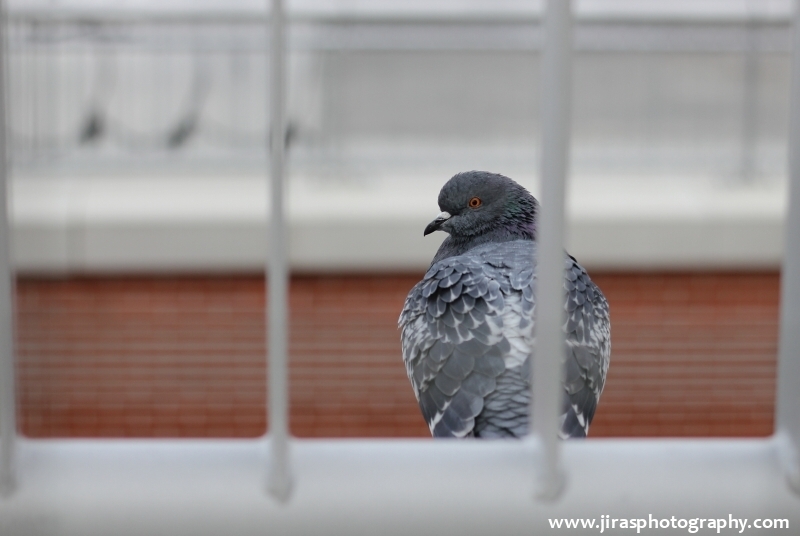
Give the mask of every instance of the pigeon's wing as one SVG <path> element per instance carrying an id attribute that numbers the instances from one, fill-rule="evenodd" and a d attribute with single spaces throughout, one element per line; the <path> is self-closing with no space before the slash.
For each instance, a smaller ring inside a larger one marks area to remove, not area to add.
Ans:
<path id="1" fill-rule="evenodd" d="M 561 432 L 561 437 L 585 437 L 595 412 L 605 381 L 610 359 L 610 324 L 608 303 L 600 290 L 591 280 L 586 271 L 570 256 L 566 262 L 564 283 L 566 292 L 565 308 L 567 312 L 567 319 L 565 325 L 567 348 L 565 359 L 565 396 Z"/>
<path id="2" fill-rule="evenodd" d="M 488 263 L 479 256 L 465 255 L 445 259 L 434 264 L 409 294 L 399 320 L 404 362 L 423 415 L 434 437 L 463 437 L 473 435 L 475 419 L 483 410 L 485 397 L 496 389 L 496 378 L 505 371 L 504 357 L 511 349 L 503 329 L 504 292 L 510 285 L 509 280 L 500 273 L 501 268 Z"/>

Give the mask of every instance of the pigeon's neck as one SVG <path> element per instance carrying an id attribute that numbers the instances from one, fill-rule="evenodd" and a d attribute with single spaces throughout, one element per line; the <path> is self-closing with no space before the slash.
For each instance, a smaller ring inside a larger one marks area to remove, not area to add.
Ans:
<path id="1" fill-rule="evenodd" d="M 451 257 L 461 255 L 474 248 L 489 243 L 499 243 L 520 240 L 535 241 L 535 228 L 532 224 L 521 227 L 507 228 L 499 228 L 476 236 L 464 237 L 455 237 L 451 235 L 446 238 L 442 243 L 431 263 L 432 265 L 441 260 Z"/>

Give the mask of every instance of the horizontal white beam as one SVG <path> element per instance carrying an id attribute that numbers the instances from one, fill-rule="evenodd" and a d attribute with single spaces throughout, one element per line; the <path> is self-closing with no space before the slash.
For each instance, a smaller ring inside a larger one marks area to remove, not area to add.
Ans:
<path id="1" fill-rule="evenodd" d="M 17 271 L 24 273 L 259 272 L 263 269 L 267 195 L 262 177 L 182 178 L 168 177 L 46 178 L 20 177 L 12 183 L 13 255 Z M 778 269 L 782 258 L 785 193 L 783 186 L 700 187 L 701 180 L 607 182 L 574 180 L 568 193 L 566 237 L 568 250 L 591 269 Z M 339 184 L 328 187 L 293 178 L 288 198 L 289 258 L 293 269 L 304 271 L 417 271 L 426 269 L 444 234 L 421 237 L 425 225 L 439 210 L 435 202 L 444 177 L 424 177 L 420 180 L 377 181 L 371 185 Z M 514 177 L 530 185 L 533 177 Z"/>
<path id="2" fill-rule="evenodd" d="M 75 54 L 85 54 L 88 48 L 96 52 L 160 54 L 170 52 L 200 57 L 229 52 L 257 54 L 263 51 L 263 35 L 258 33 L 266 18 L 261 14 L 244 11 L 140 13 L 91 11 L 61 13 L 51 10 L 34 13 L 15 13 L 8 47 L 13 58 L 32 53 L 69 57 Z M 394 15 L 297 13 L 290 17 L 292 23 L 287 29 L 291 52 L 299 59 L 303 54 L 334 51 L 351 52 L 468 52 L 533 53 L 541 51 L 543 32 L 538 16 L 515 12 L 483 15 L 458 13 L 436 15 L 413 13 Z M 700 17 L 672 18 L 656 17 L 611 17 L 594 16 L 578 18 L 575 25 L 574 50 L 582 55 L 596 53 L 688 53 L 704 55 L 763 53 L 777 59 L 790 50 L 790 26 L 786 18 L 756 17 L 755 21 L 739 17 L 711 19 Z M 216 37 L 200 40 L 187 35 L 193 31 L 211 31 Z M 99 31 L 81 32 L 80 27 L 91 22 Z M 61 35 L 66 29 L 70 39 L 48 38 L 48 34 Z M 252 139 L 255 134 L 249 133 L 244 137 Z M 28 31 L 33 25 L 38 31 Z"/>
<path id="3" fill-rule="evenodd" d="M 14 18 L 27 18 L 41 20 L 89 20 L 103 19 L 127 21 L 178 20 L 238 21 L 245 22 L 267 14 L 266 3 L 259 0 L 205 0 L 199 3 L 188 0 L 143 0 L 111 3 L 105 0 L 9 0 L 10 15 Z M 492 2 L 465 2 L 457 0 L 417 0 L 376 2 L 367 0 L 352 0 L 345 2 L 332 2 L 324 0 L 296 0 L 287 3 L 288 14 L 296 19 L 302 19 L 445 20 L 501 20 L 526 18 L 538 20 L 542 14 L 543 1 L 519 0 L 499 0 Z M 576 2 L 575 11 L 578 19 L 597 20 L 649 21 L 690 21 L 733 22 L 751 19 L 788 21 L 791 15 L 791 0 L 736 2 L 728 0 L 673 0 L 669 2 L 642 2 L 627 0 L 581 0 Z"/>
<path id="4" fill-rule="evenodd" d="M 425 440 L 297 440 L 293 447 L 295 492 L 285 505 L 265 499 L 261 469 L 265 450 L 263 440 L 21 440 L 18 450 L 20 487 L 12 500 L 0 501 L 0 535 L 13 536 L 44 534 L 68 536 L 169 534 L 173 536 L 283 534 L 369 535 L 414 534 L 549 534 L 548 518 L 599 518 L 604 514 L 614 518 L 706 518 L 789 519 L 790 529 L 775 534 L 794 534 L 800 525 L 800 504 L 785 484 L 773 440 L 594 440 L 565 442 L 562 456 L 570 486 L 556 503 L 541 503 L 532 499 L 532 473 L 536 457 L 532 444 L 519 441 L 454 442 Z M 604 534 L 635 534 L 630 529 L 606 530 Z M 601 531 L 578 529 L 574 533 L 593 534 Z"/>

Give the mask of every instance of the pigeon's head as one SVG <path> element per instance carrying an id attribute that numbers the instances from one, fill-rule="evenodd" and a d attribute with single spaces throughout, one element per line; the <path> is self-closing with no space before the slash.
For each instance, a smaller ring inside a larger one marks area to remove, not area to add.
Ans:
<path id="1" fill-rule="evenodd" d="M 470 171 L 456 174 L 442 187 L 437 201 L 442 213 L 425 228 L 424 235 L 440 230 L 449 233 L 453 239 L 469 240 L 489 234 L 502 238 L 507 237 L 535 239 L 536 216 L 538 209 L 538 202 L 528 191 L 511 179 L 502 175 L 481 171 Z"/>

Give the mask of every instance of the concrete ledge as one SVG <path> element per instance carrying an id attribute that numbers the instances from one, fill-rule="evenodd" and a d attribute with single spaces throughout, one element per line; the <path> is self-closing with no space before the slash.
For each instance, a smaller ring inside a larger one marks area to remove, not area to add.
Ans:
<path id="1" fill-rule="evenodd" d="M 18 453 L 18 490 L 0 502 L 0 531 L 5 536 L 40 534 L 77 535 L 120 535 L 167 534 L 176 535 L 313 534 L 346 535 L 405 534 L 541 534 L 550 531 L 549 519 L 578 518 L 600 520 L 602 514 L 617 519 L 746 519 L 751 526 L 743 533 L 763 533 L 753 526 L 756 519 L 788 520 L 789 527 L 775 533 L 793 533 L 800 524 L 800 499 L 787 487 L 774 440 L 596 440 L 564 442 L 563 461 L 568 480 L 565 492 L 557 501 L 544 503 L 533 499 L 535 445 L 525 441 L 337 440 L 294 441 L 292 447 L 293 494 L 286 503 L 278 503 L 265 493 L 266 440 L 77 440 L 21 441 Z M 561 529 L 567 534 L 601 533 L 597 524 L 594 529 Z M 633 534 L 633 530 L 617 525 L 602 534 Z M 687 534 L 686 528 L 665 531 L 666 534 Z"/>
<path id="2" fill-rule="evenodd" d="M 12 184 L 13 257 L 18 272 L 32 274 L 186 272 L 261 272 L 266 258 L 267 197 L 264 177 L 177 177 L 18 177 Z M 785 192 L 781 183 L 729 186 L 699 179 L 648 180 L 616 180 L 601 178 L 579 178 L 571 183 L 568 207 L 568 250 L 586 266 L 595 269 L 778 269 L 782 257 Z M 422 236 L 423 227 L 438 213 L 436 197 L 446 177 L 377 181 L 373 184 L 327 184 L 293 178 L 287 207 L 290 223 L 290 258 L 293 269 L 301 271 L 424 271 L 444 235 Z M 521 182 L 530 185 L 533 179 L 522 177 Z"/>

